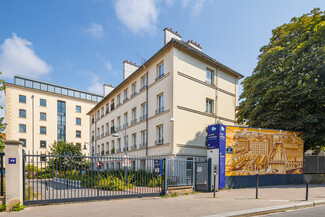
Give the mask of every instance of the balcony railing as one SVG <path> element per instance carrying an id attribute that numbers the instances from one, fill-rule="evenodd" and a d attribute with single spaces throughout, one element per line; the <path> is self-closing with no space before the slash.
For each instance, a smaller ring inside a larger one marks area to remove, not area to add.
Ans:
<path id="1" fill-rule="evenodd" d="M 124 128 L 128 127 L 128 123 L 127 123 L 123 125 L 123 129 Z"/>
<path id="2" fill-rule="evenodd" d="M 109 131 L 107 131 L 106 133 L 105 131 L 105 136 L 108 136 L 109 135 Z"/>
<path id="3" fill-rule="evenodd" d="M 139 147 L 141 148 L 145 148 L 147 144 L 148 143 L 144 142 L 140 144 Z"/>
<path id="4" fill-rule="evenodd" d="M 116 106 L 116 108 L 120 106 L 121 104 L 122 103 L 118 103 Z"/>
<path id="5" fill-rule="evenodd" d="M 164 107 L 161 107 L 156 110 L 156 115 L 161 113 L 164 112 Z"/>
<path id="6" fill-rule="evenodd" d="M 121 130 L 121 126 L 119 126 L 114 129 L 117 131 Z"/>
<path id="7" fill-rule="evenodd" d="M 106 151 L 106 155 L 109 155 L 109 151 Z"/>
<path id="8" fill-rule="evenodd" d="M 145 86 L 141 87 L 140 92 L 146 89 L 147 85 L 143 85 Z"/>
<path id="9" fill-rule="evenodd" d="M 108 108 L 107 110 L 106 108 L 106 114 L 110 113 L 109 112 Z"/>
<path id="10" fill-rule="evenodd" d="M 137 123 L 137 119 L 135 119 L 131 121 L 131 125 L 133 125 Z"/>
<path id="11" fill-rule="evenodd" d="M 127 99 L 129 98 L 125 98 L 123 101 L 123 103 L 129 100 Z"/>
<path id="12" fill-rule="evenodd" d="M 138 145 L 134 144 L 131 146 L 131 150 L 136 150 L 137 148 L 137 146 Z"/>
<path id="13" fill-rule="evenodd" d="M 132 93 L 131 98 L 135 96 L 136 96 L 137 92 L 133 92 L 135 93 Z"/>
<path id="14" fill-rule="evenodd" d="M 161 138 L 155 141 L 155 145 L 160 145 L 164 144 L 164 140 L 165 139 Z"/>
<path id="15" fill-rule="evenodd" d="M 97 134 L 96 139 L 99 139 L 100 137 L 100 135 L 98 135 Z"/>
<path id="16" fill-rule="evenodd" d="M 159 77 L 156 77 L 155 81 L 157 81 L 164 77 L 164 73 L 159 75 L 157 76 Z"/>
<path id="17" fill-rule="evenodd" d="M 118 148 L 117 151 L 117 153 L 120 153 L 121 152 L 121 148 Z"/>
<path id="18" fill-rule="evenodd" d="M 147 115 L 145 115 L 147 114 L 143 115 L 140 117 L 140 121 L 142 121 L 147 119 Z"/>
<path id="19" fill-rule="evenodd" d="M 102 139 L 104 137 L 104 133 L 102 133 L 101 136 Z"/>

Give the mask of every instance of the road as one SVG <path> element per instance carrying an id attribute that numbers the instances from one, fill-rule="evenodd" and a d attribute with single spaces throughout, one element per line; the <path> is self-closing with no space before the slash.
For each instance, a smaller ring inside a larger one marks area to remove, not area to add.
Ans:
<path id="1" fill-rule="evenodd" d="M 305 217 L 324 217 L 325 215 L 325 206 L 318 206 L 320 207 L 304 208 L 306 209 L 297 210 L 293 210 L 282 213 L 276 213 L 267 215 L 263 215 L 263 217 L 267 216 L 268 217 Z"/>

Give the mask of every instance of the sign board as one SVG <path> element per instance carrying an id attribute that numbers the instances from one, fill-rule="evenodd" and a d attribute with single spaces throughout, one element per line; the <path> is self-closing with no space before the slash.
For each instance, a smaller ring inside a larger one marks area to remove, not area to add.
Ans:
<path id="1" fill-rule="evenodd" d="M 197 167 L 197 172 L 202 172 L 202 167 Z"/>
<path id="2" fill-rule="evenodd" d="M 103 165 L 104 164 L 100 161 L 99 160 L 98 165 L 99 169 L 101 169 L 101 168 Z"/>
<path id="3" fill-rule="evenodd" d="M 16 158 L 9 158 L 9 164 L 16 164 Z"/>
<path id="4" fill-rule="evenodd" d="M 131 165 L 130 161 L 126 155 L 125 154 L 125 159 L 123 160 L 122 165 L 124 167 L 130 167 Z"/>
<path id="5" fill-rule="evenodd" d="M 229 145 L 226 149 L 226 154 L 233 154 L 233 148 L 230 146 Z"/>
<path id="6" fill-rule="evenodd" d="M 158 175 L 162 175 L 162 160 L 154 160 L 154 169 L 155 177 L 160 176 Z"/>
<path id="7" fill-rule="evenodd" d="M 226 126 L 225 126 L 221 124 L 214 124 L 216 125 L 212 125 L 208 126 L 207 141 L 207 149 L 215 149 L 220 147 L 220 143 L 221 143 L 225 144 L 226 140 Z"/>

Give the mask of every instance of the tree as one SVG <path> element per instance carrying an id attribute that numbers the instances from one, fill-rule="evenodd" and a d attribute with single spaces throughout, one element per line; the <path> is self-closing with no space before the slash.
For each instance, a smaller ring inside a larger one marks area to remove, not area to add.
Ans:
<path id="1" fill-rule="evenodd" d="M 304 140 L 305 144 L 305 150 L 310 148 L 315 149 L 324 147 L 325 143 L 325 12 L 317 8 L 299 18 L 293 17 L 290 22 L 274 29 L 269 43 L 260 49 L 261 54 L 258 57 L 258 63 L 251 76 L 247 77 L 243 82 L 243 92 L 240 97 L 241 102 L 238 108 L 237 118 L 238 123 L 242 123 L 246 120 L 250 127 L 272 128 L 297 131 L 302 132 L 301 136 Z"/>
<path id="2" fill-rule="evenodd" d="M 6 117 L 0 117 L 0 152 L 2 152 L 4 148 L 4 144 L 3 139 L 4 141 L 4 135 L 3 133 L 5 129 L 6 124 L 4 122 L 4 118 Z M 5 80 L 0 79 L 0 93 L 5 90 L 4 81 Z M 0 105 L 0 110 L 4 108 L 2 107 L 4 106 Z M 1 70 L 0 72 L 0 76 L 2 74 Z"/>

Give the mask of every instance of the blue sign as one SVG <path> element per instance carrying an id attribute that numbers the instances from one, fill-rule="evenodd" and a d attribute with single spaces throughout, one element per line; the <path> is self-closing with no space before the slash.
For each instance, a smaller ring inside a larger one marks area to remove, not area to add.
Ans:
<path id="1" fill-rule="evenodd" d="M 233 154 L 233 148 L 230 146 L 229 145 L 226 149 L 226 153 L 229 154 Z"/>
<path id="2" fill-rule="evenodd" d="M 212 125 L 208 126 L 207 141 L 207 148 L 210 149 L 215 149 L 220 147 L 220 143 L 225 143 L 226 137 L 226 126 L 225 126 L 221 124 L 214 124 L 216 125 Z"/>
<path id="3" fill-rule="evenodd" d="M 160 175 L 162 175 L 162 161 L 160 160 L 154 160 L 154 171 L 155 177 L 156 177 Z"/>
<path id="4" fill-rule="evenodd" d="M 9 158 L 9 164 L 16 164 L 16 158 Z"/>

